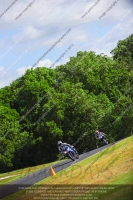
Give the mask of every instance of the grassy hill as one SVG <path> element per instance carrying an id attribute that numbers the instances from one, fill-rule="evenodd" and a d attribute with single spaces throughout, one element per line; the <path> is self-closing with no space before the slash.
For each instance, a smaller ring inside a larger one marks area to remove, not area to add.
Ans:
<path id="1" fill-rule="evenodd" d="M 30 167 L 18 170 L 12 171 L 13 172 L 4 173 L 0 174 L 0 186 L 3 186 L 12 182 L 21 178 L 30 175 L 28 174 L 33 174 L 33 173 L 46 168 L 47 167 L 59 162 L 62 162 L 60 161 L 56 161 L 58 162 L 53 162 L 40 165 L 34 167 Z"/>
<path id="2" fill-rule="evenodd" d="M 21 191 L 15 194 L 4 199 L 6 200 L 39 199 L 79 199 L 79 200 L 83 199 L 113 200 L 132 200 L 133 194 L 133 135 L 96 154 L 58 173 L 54 177 L 50 177 L 34 185 L 33 189 L 25 190 Z M 58 194 L 57 189 L 61 188 L 60 189 L 60 195 L 62 195 L 62 198 L 58 196 L 58 198 L 50 196 L 53 195 Z M 78 189 L 74 190 L 76 186 Z M 66 187 L 64 191 L 63 187 Z"/>

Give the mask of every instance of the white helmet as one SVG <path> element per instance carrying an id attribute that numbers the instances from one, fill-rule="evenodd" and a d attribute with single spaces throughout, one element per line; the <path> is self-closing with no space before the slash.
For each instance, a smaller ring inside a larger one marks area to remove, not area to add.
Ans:
<path id="1" fill-rule="evenodd" d="M 58 141 L 58 146 L 59 146 L 63 143 L 61 141 Z"/>

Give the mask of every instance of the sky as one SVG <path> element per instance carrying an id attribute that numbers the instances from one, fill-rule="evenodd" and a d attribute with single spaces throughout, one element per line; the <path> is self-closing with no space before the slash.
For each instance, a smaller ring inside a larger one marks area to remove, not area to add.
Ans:
<path id="1" fill-rule="evenodd" d="M 64 64 L 70 60 L 70 57 L 76 56 L 78 51 L 95 51 L 97 55 L 102 53 L 110 57 L 113 57 L 110 53 L 116 46 L 119 40 L 126 39 L 129 35 L 133 34 L 133 0 L 56 0 L 0 0 L 0 88 L 10 85 L 10 83 L 23 75 L 27 69 L 31 68 L 42 67 L 44 66 L 49 68 L 53 68 L 59 65 Z M 63 54 L 64 52 L 64 56 L 60 56 Z"/>

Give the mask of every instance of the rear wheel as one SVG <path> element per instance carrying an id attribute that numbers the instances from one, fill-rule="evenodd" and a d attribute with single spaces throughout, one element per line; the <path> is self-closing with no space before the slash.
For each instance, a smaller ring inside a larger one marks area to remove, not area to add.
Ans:
<path id="1" fill-rule="evenodd" d="M 79 159 L 79 155 L 77 151 L 75 149 L 75 155 L 76 159 Z"/>
<path id="2" fill-rule="evenodd" d="M 80 154 L 76 153 L 76 159 L 79 159 L 79 155 Z"/>

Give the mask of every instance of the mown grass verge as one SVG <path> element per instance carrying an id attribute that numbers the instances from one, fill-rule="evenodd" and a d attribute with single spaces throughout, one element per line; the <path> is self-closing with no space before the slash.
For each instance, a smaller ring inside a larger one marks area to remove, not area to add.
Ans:
<path id="1" fill-rule="evenodd" d="M 26 190 L 21 191 L 12 195 L 3 199 L 7 200 L 18 200 L 26 199 L 24 200 L 47 199 L 72 199 L 70 200 L 77 199 L 82 200 L 86 199 L 90 200 L 94 199 L 95 200 L 132 200 L 133 194 L 133 135 L 132 137 L 127 138 L 112 146 L 104 150 L 99 153 L 92 156 L 62 171 L 57 173 L 55 177 L 50 177 L 40 182 L 36 183 L 33 187 Z M 63 186 L 68 186 L 68 189 L 61 191 L 61 195 L 68 194 L 72 196 L 56 197 L 52 198 L 51 195 L 55 195 L 58 186 L 62 187 Z M 74 190 L 75 185 L 79 187 L 79 190 Z M 99 188 L 96 190 L 92 187 Z M 85 189 L 86 186 L 89 189 Z M 49 186 L 49 189 L 46 187 Z M 47 193 L 47 197 L 45 197 Z"/>
<path id="2" fill-rule="evenodd" d="M 0 186 L 3 186 L 10 183 L 23 177 L 28 176 L 28 175 L 36 172 L 42 169 L 44 169 L 49 166 L 50 166 L 59 162 L 62 162 L 60 161 L 55 161 L 57 162 L 53 162 L 40 165 L 32 167 L 30 167 L 14 171 L 6 173 L 0 174 Z"/>

